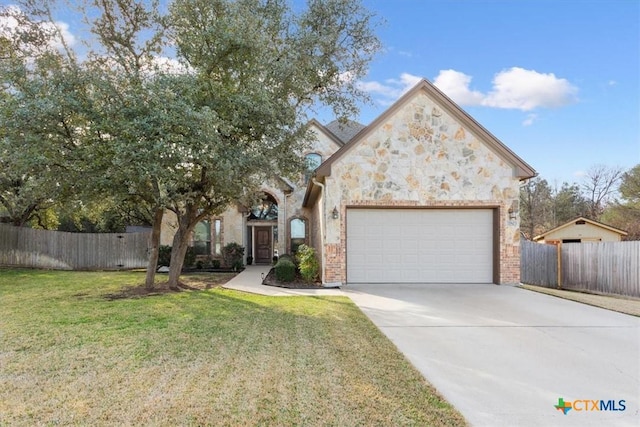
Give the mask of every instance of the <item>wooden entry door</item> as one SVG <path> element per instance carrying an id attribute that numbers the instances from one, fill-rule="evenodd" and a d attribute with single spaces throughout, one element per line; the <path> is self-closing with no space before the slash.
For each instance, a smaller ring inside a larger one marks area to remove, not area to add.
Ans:
<path id="1" fill-rule="evenodd" d="M 255 227 L 255 237 L 256 241 L 255 246 L 256 253 L 255 258 L 255 263 L 271 263 L 272 259 L 272 227 Z"/>

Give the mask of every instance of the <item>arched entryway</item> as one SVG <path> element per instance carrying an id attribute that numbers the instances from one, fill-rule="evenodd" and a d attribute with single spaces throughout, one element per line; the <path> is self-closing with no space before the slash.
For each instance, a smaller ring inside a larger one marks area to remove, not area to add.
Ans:
<path id="1" fill-rule="evenodd" d="M 272 262 L 273 257 L 276 253 L 275 249 L 278 243 L 278 203 L 274 196 L 265 192 L 260 201 L 250 208 L 247 219 L 248 237 L 248 256 L 253 258 L 255 264 L 268 264 Z"/>

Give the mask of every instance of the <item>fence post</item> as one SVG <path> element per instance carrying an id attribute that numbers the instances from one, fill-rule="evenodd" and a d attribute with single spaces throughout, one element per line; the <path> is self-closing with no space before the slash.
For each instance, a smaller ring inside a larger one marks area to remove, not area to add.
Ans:
<path id="1" fill-rule="evenodd" d="M 558 289 L 562 289 L 562 241 L 558 241 L 556 245 L 557 251 L 557 279 Z"/>

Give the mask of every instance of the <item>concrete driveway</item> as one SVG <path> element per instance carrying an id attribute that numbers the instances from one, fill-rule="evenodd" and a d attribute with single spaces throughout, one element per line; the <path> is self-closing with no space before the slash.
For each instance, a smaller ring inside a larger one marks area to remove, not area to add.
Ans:
<path id="1" fill-rule="evenodd" d="M 424 376 L 475 426 L 640 426 L 639 402 L 640 398 L 640 319 L 630 316 L 509 286 L 453 284 L 439 285 L 351 285 L 345 288 L 347 294 L 361 309 L 395 344 Z M 565 414 L 555 408 L 560 397 L 575 406 Z M 621 399 L 625 407 L 625 411 L 593 410 L 597 400 L 605 401 L 605 409 L 622 409 Z"/>

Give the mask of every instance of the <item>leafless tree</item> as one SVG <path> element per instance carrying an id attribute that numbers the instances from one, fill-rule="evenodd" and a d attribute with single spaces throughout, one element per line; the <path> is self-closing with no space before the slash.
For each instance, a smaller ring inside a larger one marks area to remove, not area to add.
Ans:
<path id="1" fill-rule="evenodd" d="M 582 187 L 584 194 L 588 201 L 589 206 L 588 215 L 590 219 L 597 220 L 604 210 L 606 206 L 616 194 L 619 183 L 625 171 L 620 167 L 612 167 L 601 164 L 595 164 L 587 172 L 583 180 Z"/>

